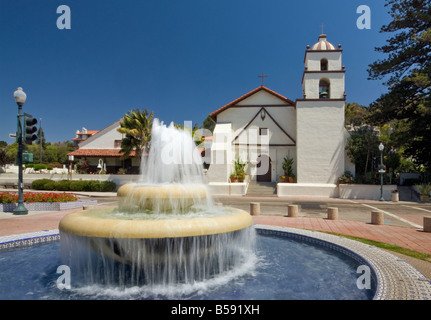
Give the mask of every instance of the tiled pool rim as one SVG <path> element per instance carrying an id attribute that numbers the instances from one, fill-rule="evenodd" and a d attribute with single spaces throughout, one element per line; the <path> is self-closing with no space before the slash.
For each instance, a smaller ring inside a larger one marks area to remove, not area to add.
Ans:
<path id="1" fill-rule="evenodd" d="M 373 300 L 431 300 L 431 282 L 412 266 L 404 260 L 376 247 L 342 237 L 315 231 L 306 230 L 284 227 L 261 225 L 254 225 L 259 234 L 266 234 L 292 238 L 324 246 L 347 255 L 361 263 L 368 265 L 372 271 L 372 275 L 376 281 L 376 290 Z M 0 250 L 10 248 L 26 246 L 53 241 L 57 241 L 61 238 L 58 229 L 0 237 Z"/>

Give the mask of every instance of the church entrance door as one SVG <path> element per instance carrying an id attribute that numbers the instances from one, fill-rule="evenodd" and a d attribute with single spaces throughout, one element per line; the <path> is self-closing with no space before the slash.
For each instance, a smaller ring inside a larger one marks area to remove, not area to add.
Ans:
<path id="1" fill-rule="evenodd" d="M 269 156 L 265 155 L 260 155 L 257 160 L 258 161 L 257 166 L 257 181 L 260 182 L 271 182 L 271 160 Z"/>

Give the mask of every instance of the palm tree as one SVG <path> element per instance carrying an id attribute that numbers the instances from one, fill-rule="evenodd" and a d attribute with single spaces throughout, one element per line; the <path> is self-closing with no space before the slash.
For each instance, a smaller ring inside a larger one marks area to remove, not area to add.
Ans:
<path id="1" fill-rule="evenodd" d="M 141 112 L 138 108 L 128 112 L 120 122 L 120 128 L 117 129 L 119 132 L 125 134 L 121 144 L 121 150 L 124 154 L 124 159 L 130 156 L 132 151 L 135 151 L 137 157 L 141 158 L 144 151 L 147 151 L 151 137 L 151 130 L 152 126 L 153 112 L 149 113 L 145 108 Z"/>

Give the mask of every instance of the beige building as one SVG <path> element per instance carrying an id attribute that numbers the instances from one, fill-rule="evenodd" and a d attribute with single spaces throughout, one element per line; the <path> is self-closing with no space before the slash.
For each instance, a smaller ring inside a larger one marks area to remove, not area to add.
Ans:
<path id="1" fill-rule="evenodd" d="M 69 156 L 73 156 L 76 161 L 77 159 L 82 166 L 85 162 L 87 164 L 89 173 L 95 173 L 99 171 L 97 167 L 100 162 L 107 173 L 115 174 L 120 171 L 124 171 L 128 173 L 139 173 L 140 160 L 132 156 L 131 158 L 123 159 L 123 154 L 120 152 L 123 135 L 116 130 L 120 127 L 120 119 L 107 127 L 93 134 L 89 137 L 79 142 L 78 147 L 79 148 L 68 154 Z"/>

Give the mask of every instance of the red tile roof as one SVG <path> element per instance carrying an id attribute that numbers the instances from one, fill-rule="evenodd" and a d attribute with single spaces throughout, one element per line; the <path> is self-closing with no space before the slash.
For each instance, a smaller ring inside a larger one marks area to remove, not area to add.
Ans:
<path id="1" fill-rule="evenodd" d="M 295 102 L 294 102 L 287 98 L 264 86 L 261 86 L 249 92 L 235 100 L 231 102 L 212 113 L 210 115 L 214 120 L 218 114 L 236 104 L 242 101 L 261 90 L 263 90 L 277 97 L 286 102 L 290 105 L 295 105 Z"/>
<path id="2" fill-rule="evenodd" d="M 119 149 L 78 149 L 74 151 L 69 153 L 68 155 L 71 155 L 79 157 L 119 157 L 123 156 L 123 153 L 119 151 L 121 150 Z M 135 151 L 132 151 L 130 156 L 132 157 L 135 156 Z"/>
<path id="3" fill-rule="evenodd" d="M 100 131 L 98 130 L 87 130 L 87 131 L 86 133 L 80 132 L 75 133 L 79 135 L 85 134 L 90 135 L 91 135 L 96 133 Z"/>

